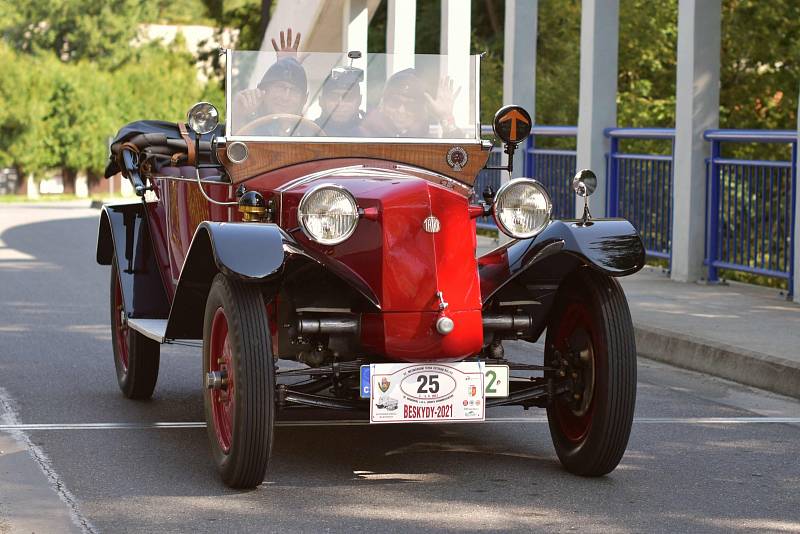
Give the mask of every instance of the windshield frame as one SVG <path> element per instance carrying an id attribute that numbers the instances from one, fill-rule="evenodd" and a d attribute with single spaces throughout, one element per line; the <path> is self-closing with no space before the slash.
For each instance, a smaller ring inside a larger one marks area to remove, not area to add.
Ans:
<path id="1" fill-rule="evenodd" d="M 476 121 L 474 133 L 475 137 L 463 138 L 431 138 L 409 137 L 344 137 L 324 136 L 308 137 L 294 136 L 232 135 L 230 114 L 232 113 L 233 83 L 233 78 L 231 53 L 236 51 L 232 49 L 225 49 L 226 73 L 225 95 L 226 105 L 225 141 L 230 142 L 238 141 L 245 142 L 289 142 L 312 143 L 381 143 L 404 144 L 464 144 L 468 145 L 481 143 L 480 100 L 480 64 L 483 54 L 472 54 L 475 59 L 475 113 Z"/>

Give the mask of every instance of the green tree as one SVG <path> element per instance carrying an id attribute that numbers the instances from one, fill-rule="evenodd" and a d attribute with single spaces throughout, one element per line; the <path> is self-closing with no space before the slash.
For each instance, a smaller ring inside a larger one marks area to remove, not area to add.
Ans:
<path id="1" fill-rule="evenodd" d="M 112 0 L 99 2 L 82 0 L 28 0 L 21 2 L 14 0 L 0 0 L 0 18 L 9 17 L 3 24 L 4 37 L 15 49 L 29 53 L 40 51 L 50 52 L 65 62 L 88 60 L 107 68 L 116 68 L 131 57 L 130 43 L 137 37 L 138 22 L 153 19 L 155 11 L 155 3 L 136 0 Z"/>

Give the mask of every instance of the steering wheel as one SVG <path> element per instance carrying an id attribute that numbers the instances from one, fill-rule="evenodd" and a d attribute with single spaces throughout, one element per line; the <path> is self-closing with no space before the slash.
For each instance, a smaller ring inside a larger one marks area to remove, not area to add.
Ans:
<path id="1" fill-rule="evenodd" d="M 299 115 L 279 113 L 265 116 L 256 119 L 247 124 L 238 131 L 235 135 L 246 135 L 285 136 L 305 137 L 326 136 L 322 128 L 314 122 Z"/>

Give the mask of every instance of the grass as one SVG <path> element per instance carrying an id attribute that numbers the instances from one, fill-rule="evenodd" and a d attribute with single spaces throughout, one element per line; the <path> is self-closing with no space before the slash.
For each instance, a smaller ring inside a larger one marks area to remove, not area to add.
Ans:
<path id="1" fill-rule="evenodd" d="M 53 202 L 76 201 L 85 201 L 90 202 L 96 200 L 117 199 L 122 200 L 130 197 L 115 196 L 111 197 L 102 195 L 97 195 L 89 197 L 81 197 L 71 194 L 49 194 L 43 195 L 37 198 L 32 198 L 22 195 L 0 195 L 0 204 L 5 203 L 38 203 Z"/>

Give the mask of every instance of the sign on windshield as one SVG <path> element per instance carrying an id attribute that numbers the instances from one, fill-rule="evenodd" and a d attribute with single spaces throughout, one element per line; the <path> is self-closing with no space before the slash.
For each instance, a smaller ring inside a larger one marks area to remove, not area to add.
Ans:
<path id="1" fill-rule="evenodd" d="M 227 55 L 227 137 L 343 138 L 452 140 L 479 139 L 477 67 L 479 56 L 403 55 L 345 53 L 295 53 L 228 50 Z"/>

